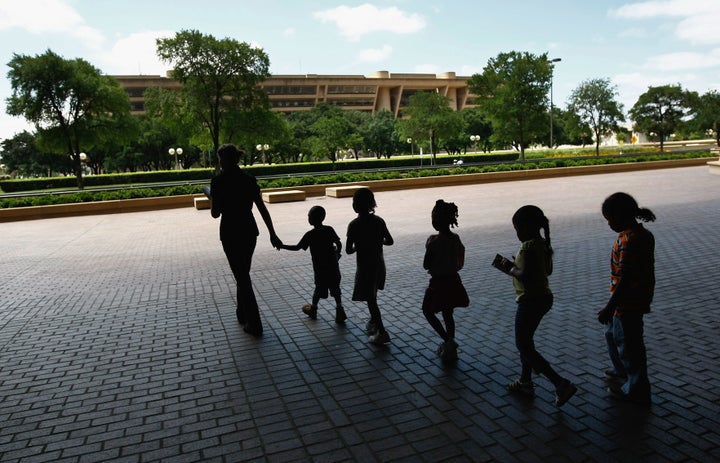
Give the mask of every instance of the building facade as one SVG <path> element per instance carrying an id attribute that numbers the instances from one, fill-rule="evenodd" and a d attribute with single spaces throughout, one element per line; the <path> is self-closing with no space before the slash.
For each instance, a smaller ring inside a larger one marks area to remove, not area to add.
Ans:
<path id="1" fill-rule="evenodd" d="M 272 111 L 287 113 L 310 110 L 319 103 L 324 102 L 349 110 L 356 110 L 374 113 L 383 109 L 391 112 L 397 117 L 408 104 L 411 94 L 422 91 L 435 91 L 449 98 L 449 106 L 456 111 L 475 106 L 475 95 L 471 94 L 467 85 L 468 77 L 459 77 L 453 72 L 438 74 L 394 74 L 387 71 L 379 71 L 367 76 L 357 75 L 273 75 L 260 85 L 268 95 Z M 158 87 L 177 90 L 182 85 L 168 77 L 136 75 L 138 76 L 113 76 L 130 96 L 132 114 L 144 114 L 144 91 L 150 87 Z"/>

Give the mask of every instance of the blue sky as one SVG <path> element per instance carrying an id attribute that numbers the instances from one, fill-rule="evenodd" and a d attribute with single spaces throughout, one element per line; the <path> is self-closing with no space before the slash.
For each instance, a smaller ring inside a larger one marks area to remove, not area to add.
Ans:
<path id="1" fill-rule="evenodd" d="M 50 49 L 66 58 L 83 57 L 107 75 L 162 74 L 171 67 L 155 57 L 155 38 L 171 36 L 181 29 L 195 29 L 218 38 L 228 37 L 261 47 L 269 54 L 272 74 L 345 74 L 368 75 L 379 70 L 401 73 L 440 73 L 450 71 L 467 76 L 481 72 L 488 59 L 506 51 L 525 51 L 563 60 L 555 65 L 553 102 L 563 107 L 570 93 L 587 78 L 608 78 L 616 85 L 626 113 L 649 85 L 677 84 L 700 93 L 720 89 L 720 35 L 716 26 L 720 13 L 720 0 L 591 1 L 577 0 L 375 0 L 365 1 L 295 0 L 122 0 L 0 0 L 0 58 L 3 70 L 0 79 L 0 140 L 28 127 L 24 120 L 6 115 L 4 102 L 11 92 L 6 66 L 14 53 L 34 56 Z"/>

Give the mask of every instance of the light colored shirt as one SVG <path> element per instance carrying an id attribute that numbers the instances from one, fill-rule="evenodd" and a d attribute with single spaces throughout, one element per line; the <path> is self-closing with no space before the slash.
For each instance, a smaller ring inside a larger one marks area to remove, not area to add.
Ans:
<path id="1" fill-rule="evenodd" d="M 513 277 L 513 283 L 516 294 L 516 300 L 519 300 L 524 295 L 535 296 L 552 294 L 549 284 L 548 276 L 552 273 L 553 269 L 552 254 L 544 239 L 540 238 L 536 238 L 523 242 L 515 258 L 515 266 L 522 271 L 522 278 Z"/>

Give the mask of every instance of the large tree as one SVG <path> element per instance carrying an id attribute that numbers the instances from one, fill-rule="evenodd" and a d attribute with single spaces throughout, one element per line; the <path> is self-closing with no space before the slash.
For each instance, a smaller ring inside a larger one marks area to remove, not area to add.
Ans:
<path id="1" fill-rule="evenodd" d="M 422 91 L 415 93 L 409 97 L 409 104 L 403 111 L 403 116 L 409 116 L 401 121 L 400 126 L 404 136 L 410 137 L 417 142 L 425 138 L 429 139 L 432 158 L 434 165 L 436 160 L 436 148 L 439 144 L 438 140 L 456 136 L 463 130 L 464 122 L 461 115 L 449 106 L 449 98 L 437 92 Z"/>
<path id="2" fill-rule="evenodd" d="M 664 141 L 670 135 L 682 124 L 684 118 L 689 115 L 691 108 L 690 102 L 697 96 L 692 92 L 684 91 L 679 84 L 654 87 L 649 87 L 647 91 L 641 95 L 629 112 L 630 117 L 635 123 L 635 130 L 649 134 L 655 133 L 660 141 L 660 150 L 664 150 Z"/>
<path id="3" fill-rule="evenodd" d="M 593 130 L 596 150 L 596 156 L 599 155 L 599 148 L 602 137 L 610 135 L 618 129 L 619 122 L 623 122 L 625 118 L 622 111 L 623 105 L 617 101 L 618 94 L 616 86 L 612 85 L 610 79 L 597 78 L 584 81 L 571 93 L 568 105 L 568 110 L 576 114 L 582 124 L 586 124 Z"/>
<path id="4" fill-rule="evenodd" d="M 548 95 L 550 89 L 553 65 L 544 54 L 538 56 L 527 52 L 512 52 L 501 53 L 496 57 L 489 60 L 482 73 L 471 76 L 468 82 L 469 89 L 478 96 L 477 103 L 490 120 L 494 131 L 493 138 L 496 142 L 515 145 L 520 151 L 521 160 L 525 160 L 525 148 L 534 141 L 542 138 L 547 131 Z"/>
<path id="5" fill-rule="evenodd" d="M 313 153 L 317 159 L 329 158 L 334 163 L 337 159 L 337 155 L 340 150 L 348 147 L 352 140 L 351 137 L 354 132 L 354 127 L 350 122 L 343 110 L 336 106 L 331 105 L 327 103 L 320 103 L 309 112 L 315 113 L 316 118 L 310 127 L 311 136 L 310 140 Z"/>
<path id="6" fill-rule="evenodd" d="M 182 84 L 182 95 L 193 110 L 198 121 L 209 133 L 215 153 L 222 142 L 231 141 L 224 132 L 224 118 L 230 113 L 250 110 L 258 106 L 267 107 L 268 103 L 266 94 L 259 88 L 259 84 L 269 77 L 269 58 L 263 50 L 230 38 L 218 39 L 195 30 L 183 30 L 171 38 L 157 39 L 157 54 L 163 61 L 172 64 L 171 77 Z"/>
<path id="7" fill-rule="evenodd" d="M 368 124 L 367 130 L 364 134 L 364 143 L 367 149 L 375 154 L 378 159 L 383 156 L 389 158 L 399 150 L 399 136 L 397 130 L 397 124 L 394 115 L 389 110 L 381 110 L 374 114 Z"/>
<path id="8" fill-rule="evenodd" d="M 14 54 L 12 60 L 8 63 L 12 94 L 7 100 L 7 114 L 21 116 L 35 124 L 41 145 L 67 155 L 72 159 L 78 187 L 83 188 L 81 153 L 99 144 L 106 143 L 109 136 L 128 135 L 124 130 L 114 131 L 119 127 L 129 126 L 126 121 L 130 116 L 130 105 L 128 95 L 112 77 L 102 75 L 99 70 L 83 59 L 67 60 L 48 49 L 43 55 L 31 56 Z"/>
<path id="9" fill-rule="evenodd" d="M 720 147 L 720 93 L 716 90 L 712 90 L 700 96 L 697 102 L 695 115 L 692 124 L 696 130 L 704 135 L 711 134 L 715 139 L 716 145 Z"/>
<path id="10" fill-rule="evenodd" d="M 464 146 L 472 145 L 474 149 L 481 148 L 483 152 L 488 152 L 492 149 L 491 138 L 493 131 L 492 124 L 488 121 L 483 112 L 480 108 L 468 108 L 461 111 L 461 115 L 465 123 L 465 129 L 463 137 Z M 480 137 L 476 140 L 469 139 L 471 136 Z"/>
<path id="11" fill-rule="evenodd" d="M 73 172 L 71 161 L 68 157 L 54 154 L 39 149 L 36 142 L 37 136 L 33 133 L 24 131 L 16 134 L 11 138 L 7 138 L 0 143 L 0 159 L 5 166 L 5 170 L 14 176 L 27 177 L 45 176 L 50 177 L 56 174 L 69 174 Z"/>

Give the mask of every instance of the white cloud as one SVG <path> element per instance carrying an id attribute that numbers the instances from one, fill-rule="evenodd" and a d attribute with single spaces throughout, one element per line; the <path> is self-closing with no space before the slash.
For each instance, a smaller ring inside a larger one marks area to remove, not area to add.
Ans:
<path id="1" fill-rule="evenodd" d="M 644 67 L 652 70 L 665 71 L 674 71 L 696 69 L 704 69 L 718 67 L 720 66 L 720 49 L 715 49 L 708 53 L 690 52 L 681 52 L 664 54 L 651 57 L 646 60 Z"/>
<path id="2" fill-rule="evenodd" d="M 700 14 L 689 17 L 682 21 L 678 25 L 675 31 L 676 36 L 693 44 L 720 44 L 720 35 L 718 35 L 718 28 L 717 23 L 720 16 L 720 7 L 717 11 L 711 14 Z"/>
<path id="3" fill-rule="evenodd" d="M 101 32 L 87 25 L 82 17 L 70 6 L 63 0 L 33 0 L 13 1 L 5 0 L 0 3 L 0 30 L 17 28 L 37 35 L 48 33 L 60 34 L 81 39 L 86 46 L 93 48 L 97 48 L 101 46 L 105 39 Z"/>
<path id="4" fill-rule="evenodd" d="M 720 9 L 720 5 L 710 0 L 652 0 L 648 1 L 625 4 L 618 8 L 609 12 L 613 15 L 627 19 L 640 18 L 649 18 L 663 16 L 682 17 L 716 12 Z"/>
<path id="5" fill-rule="evenodd" d="M 352 41 L 357 41 L 365 35 L 381 31 L 402 34 L 413 33 L 423 29 L 426 25 L 426 21 L 419 15 L 405 12 L 395 7 L 379 8 L 370 4 L 364 4 L 356 7 L 351 7 L 343 5 L 332 9 L 315 12 L 314 17 L 323 22 L 335 23 L 341 34 Z"/>
<path id="6" fill-rule="evenodd" d="M 289 27 L 284 30 L 282 34 L 286 37 L 292 37 L 296 35 L 296 31 L 295 28 Z"/>
<path id="7" fill-rule="evenodd" d="M 148 31 L 132 34 L 116 41 L 108 52 L 100 54 L 97 58 L 100 68 L 105 74 L 116 75 L 135 75 L 139 74 L 150 75 L 165 75 L 166 71 L 171 68 L 171 64 L 164 63 L 156 56 L 156 39 L 160 38 L 173 37 L 176 32 L 168 31 Z"/>
<path id="8" fill-rule="evenodd" d="M 674 28 L 674 33 L 676 37 L 694 44 L 711 44 L 720 43 L 720 37 L 717 33 L 717 19 L 720 15 L 720 2 L 713 0 L 654 0 L 642 2 L 629 3 L 610 11 L 609 15 L 628 20 L 641 20 L 657 18 L 681 18 Z"/>
<path id="9" fill-rule="evenodd" d="M 358 55 L 359 62 L 378 62 L 387 60 L 391 56 L 393 51 L 392 47 L 387 44 L 378 49 L 369 49 L 361 50 Z"/>

